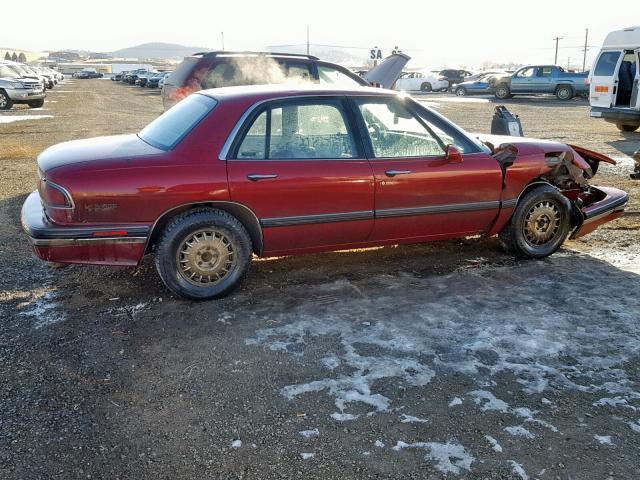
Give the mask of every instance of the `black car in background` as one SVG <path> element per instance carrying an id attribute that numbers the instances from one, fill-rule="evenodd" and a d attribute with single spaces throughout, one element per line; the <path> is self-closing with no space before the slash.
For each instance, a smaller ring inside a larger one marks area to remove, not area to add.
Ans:
<path id="1" fill-rule="evenodd" d="M 75 78 L 80 79 L 89 79 L 102 78 L 103 74 L 94 69 L 86 69 L 81 71 L 74 74 L 73 75 Z"/>
<path id="2" fill-rule="evenodd" d="M 472 72 L 460 69 L 446 69 L 439 72 L 439 75 L 448 81 L 450 87 L 459 83 L 466 81 L 467 77 L 471 76 Z"/>

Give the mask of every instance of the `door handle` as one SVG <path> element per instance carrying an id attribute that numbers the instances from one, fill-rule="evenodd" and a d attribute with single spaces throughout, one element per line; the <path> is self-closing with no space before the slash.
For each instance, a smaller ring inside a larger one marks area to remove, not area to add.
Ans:
<path id="1" fill-rule="evenodd" d="M 278 175 L 276 174 L 248 174 L 247 177 L 250 180 L 255 182 L 256 181 L 266 179 L 273 179 L 278 177 Z"/>
<path id="2" fill-rule="evenodd" d="M 409 174 L 412 172 L 409 170 L 387 170 L 386 172 L 385 170 L 385 175 L 389 177 L 393 177 L 397 175 L 404 175 Z"/>

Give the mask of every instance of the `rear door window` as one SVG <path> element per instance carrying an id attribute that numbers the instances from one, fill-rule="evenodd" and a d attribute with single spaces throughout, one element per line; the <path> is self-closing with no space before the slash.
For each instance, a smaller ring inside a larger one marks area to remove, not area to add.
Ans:
<path id="1" fill-rule="evenodd" d="M 255 119 L 240 143 L 235 158 L 239 159 L 274 160 L 305 159 L 345 159 L 356 158 L 357 151 L 353 137 L 340 102 L 336 101 L 300 101 L 281 104 L 273 104 L 260 113 Z"/>
<path id="2" fill-rule="evenodd" d="M 601 54 L 594 70 L 594 76 L 613 76 L 619 59 L 621 54 L 621 51 L 608 51 Z"/>
<path id="3" fill-rule="evenodd" d="M 360 81 L 337 69 L 330 66 L 318 64 L 318 72 L 320 84 L 328 84 L 348 88 L 356 86 L 362 86 L 368 84 L 364 81 Z"/>

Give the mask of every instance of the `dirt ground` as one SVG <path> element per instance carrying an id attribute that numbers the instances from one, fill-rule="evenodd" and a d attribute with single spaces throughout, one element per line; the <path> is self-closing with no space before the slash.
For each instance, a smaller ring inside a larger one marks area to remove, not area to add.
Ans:
<path id="1" fill-rule="evenodd" d="M 43 109 L 17 108 L 0 116 L 0 479 L 114 479 L 295 478 L 632 479 L 640 476 L 640 183 L 627 178 L 633 166 L 628 156 L 640 146 L 640 134 L 620 134 L 614 126 L 589 118 L 586 100 L 516 99 L 505 103 L 521 117 L 526 135 L 580 144 L 621 160 L 617 167 L 603 167 L 593 182 L 625 188 L 631 197 L 627 215 L 542 261 L 519 261 L 501 252 L 495 239 L 474 238 L 433 244 L 256 260 L 248 283 L 227 299 L 197 303 L 171 298 L 147 259 L 138 270 L 74 266 L 55 270 L 34 258 L 20 226 L 20 206 L 36 182 L 36 156 L 46 147 L 65 140 L 137 131 L 162 111 L 158 92 L 101 80 L 70 80 L 52 90 Z M 490 98 L 460 98 L 432 93 L 419 98 L 470 131 L 488 132 L 494 104 Z"/>

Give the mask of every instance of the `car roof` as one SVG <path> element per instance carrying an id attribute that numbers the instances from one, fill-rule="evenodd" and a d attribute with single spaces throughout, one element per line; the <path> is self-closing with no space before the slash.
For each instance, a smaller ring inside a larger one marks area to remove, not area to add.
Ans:
<path id="1" fill-rule="evenodd" d="M 191 57 L 205 57 L 209 58 L 216 57 L 239 57 L 244 56 L 248 57 L 255 56 L 279 57 L 290 58 L 299 58 L 313 60 L 319 60 L 319 58 L 311 55 L 292 53 L 265 52 L 255 51 L 206 51 L 192 54 Z"/>
<path id="2" fill-rule="evenodd" d="M 257 85 L 225 87 L 204 90 L 196 92 L 219 100 L 244 99 L 251 99 L 258 100 L 272 98 L 294 97 L 307 96 L 311 97 L 316 96 L 395 96 L 403 95 L 401 92 L 379 88 L 371 87 L 358 87 L 346 88 L 342 87 L 320 86 L 316 84 L 307 85 L 303 84 L 271 84 L 267 85 Z"/>

